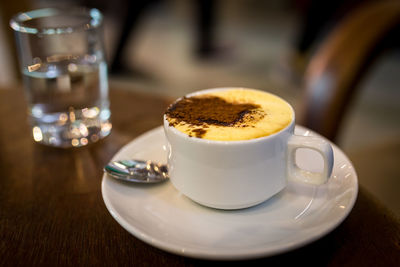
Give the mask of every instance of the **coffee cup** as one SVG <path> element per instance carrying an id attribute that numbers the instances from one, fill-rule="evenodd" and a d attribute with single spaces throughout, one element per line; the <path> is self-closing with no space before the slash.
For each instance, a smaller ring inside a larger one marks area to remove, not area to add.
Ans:
<path id="1" fill-rule="evenodd" d="M 267 200 L 285 188 L 289 181 L 319 185 L 326 183 L 331 175 L 333 164 L 333 151 L 331 145 L 321 138 L 310 136 L 299 136 L 294 134 L 295 122 L 295 114 L 293 108 L 284 100 L 272 94 L 254 89 L 238 88 L 214 88 L 195 92 L 177 100 L 169 107 L 164 115 L 164 129 L 167 140 L 168 164 L 170 180 L 176 189 L 189 198 L 198 203 L 205 206 L 220 209 L 239 209 L 254 206 Z M 317 151 L 322 156 L 324 166 L 322 172 L 312 172 L 304 170 L 297 166 L 295 159 L 296 152 L 300 147 Z"/>

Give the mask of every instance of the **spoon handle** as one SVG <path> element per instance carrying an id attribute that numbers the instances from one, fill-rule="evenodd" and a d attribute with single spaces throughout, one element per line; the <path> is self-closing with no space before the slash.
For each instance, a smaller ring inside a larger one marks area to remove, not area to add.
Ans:
<path id="1" fill-rule="evenodd" d="M 155 163 L 150 161 L 132 160 L 122 160 L 118 161 L 111 161 L 104 167 L 104 171 L 114 178 L 118 179 L 132 182 L 147 183 L 154 183 L 163 181 L 168 179 L 168 171 L 167 166 Z"/>

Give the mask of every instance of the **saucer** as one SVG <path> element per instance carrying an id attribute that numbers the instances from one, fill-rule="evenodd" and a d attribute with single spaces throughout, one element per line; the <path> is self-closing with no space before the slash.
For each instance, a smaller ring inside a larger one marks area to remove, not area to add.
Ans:
<path id="1" fill-rule="evenodd" d="M 256 258 L 274 255 L 298 248 L 318 239 L 330 232 L 344 220 L 354 206 L 358 190 L 357 175 L 350 161 L 338 147 L 333 144 L 335 161 L 332 175 L 328 183 L 318 187 L 299 183 L 290 182 L 284 190 L 268 200 L 254 207 L 238 210 L 220 210 L 204 207 L 192 201 L 177 191 L 169 181 L 159 184 L 132 184 L 116 180 L 104 174 L 102 182 L 102 195 L 107 208 L 115 220 L 125 229 L 139 239 L 155 247 L 172 253 L 195 258 L 227 260 Z M 166 141 L 162 127 L 158 127 L 140 136 L 125 146 L 112 159 L 147 159 L 167 163 Z M 317 153 L 309 150 L 299 149 L 296 159 L 298 165 L 311 171 L 318 171 L 323 161 Z M 295 134 L 300 135 L 318 135 L 302 126 L 296 126 Z"/>

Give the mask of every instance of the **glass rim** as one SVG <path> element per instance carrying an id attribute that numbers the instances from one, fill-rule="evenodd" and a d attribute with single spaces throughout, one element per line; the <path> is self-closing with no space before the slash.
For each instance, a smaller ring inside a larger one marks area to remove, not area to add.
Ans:
<path id="1" fill-rule="evenodd" d="M 25 12 L 21 12 L 12 17 L 9 24 L 12 29 L 17 32 L 32 34 L 48 34 L 46 35 L 71 33 L 75 31 L 81 30 L 85 30 L 97 28 L 102 24 L 103 19 L 103 15 L 99 10 L 95 8 L 73 7 L 69 7 L 68 9 L 56 8 L 46 8 L 33 10 Z M 56 16 L 59 15 L 82 15 L 86 16 L 90 19 L 89 23 L 86 23 L 73 26 L 49 27 L 33 27 L 24 25 L 24 23 L 33 19 L 44 18 L 49 17 Z"/>

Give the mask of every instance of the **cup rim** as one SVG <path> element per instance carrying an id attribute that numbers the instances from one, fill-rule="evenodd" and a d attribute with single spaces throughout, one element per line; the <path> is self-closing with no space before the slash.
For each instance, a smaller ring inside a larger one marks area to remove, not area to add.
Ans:
<path id="1" fill-rule="evenodd" d="M 41 34 L 45 35 L 62 34 L 67 34 L 81 30 L 82 31 L 97 28 L 102 24 L 103 19 L 103 15 L 99 10 L 95 8 L 74 7 L 70 7 L 66 9 L 60 8 L 45 8 L 33 10 L 25 12 L 21 12 L 13 16 L 10 21 L 9 24 L 12 29 L 17 32 L 32 34 Z M 34 27 L 23 24 L 28 21 L 35 19 L 56 16 L 59 15 L 69 15 L 78 16 L 76 15 L 87 16 L 89 19 L 89 23 L 85 23 L 72 26 L 73 25 L 69 25 L 58 27 Z"/>
<path id="2" fill-rule="evenodd" d="M 295 120 L 295 113 L 293 107 L 284 99 L 280 97 L 275 94 L 265 91 L 257 89 L 242 87 L 223 87 L 219 88 L 214 88 L 199 90 L 188 94 L 184 96 L 185 97 L 189 97 L 215 91 L 223 91 L 239 89 L 258 91 L 269 94 L 279 98 L 287 104 L 290 108 L 292 112 L 292 119 L 290 123 L 285 127 L 280 130 L 279 131 L 269 135 L 251 139 L 243 140 L 234 140 L 228 141 L 214 140 L 199 138 L 194 136 L 190 138 L 187 134 L 183 133 L 172 126 L 170 126 L 165 114 L 165 112 L 163 116 L 164 128 L 166 131 L 170 130 L 176 135 L 188 141 L 191 141 L 196 143 L 209 144 L 222 145 L 247 144 L 256 143 L 264 140 L 271 139 L 293 127 Z M 184 98 L 182 96 L 174 101 L 171 105 Z"/>

